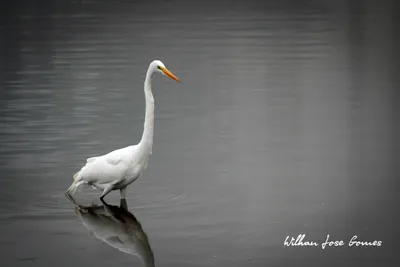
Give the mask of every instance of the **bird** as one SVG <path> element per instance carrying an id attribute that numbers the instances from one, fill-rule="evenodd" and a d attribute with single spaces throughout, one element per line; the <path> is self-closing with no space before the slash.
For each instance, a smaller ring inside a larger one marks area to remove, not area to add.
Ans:
<path id="1" fill-rule="evenodd" d="M 124 253 L 130 254 L 139 257 L 142 261 L 145 267 L 155 267 L 155 258 L 147 235 L 142 226 L 135 216 L 129 210 L 125 199 L 120 199 L 120 207 L 107 204 L 105 201 L 102 201 L 103 205 L 92 205 L 87 207 L 80 205 L 75 205 L 75 211 L 84 226 L 90 234 L 110 246 Z"/>
<path id="2" fill-rule="evenodd" d="M 145 78 L 144 84 L 145 106 L 145 114 L 144 127 L 141 139 L 137 145 L 133 145 L 112 151 L 104 155 L 87 158 L 85 165 L 77 172 L 73 176 L 73 182 L 65 193 L 70 200 L 80 185 L 86 184 L 103 191 L 99 199 L 101 200 L 109 193 L 114 190 L 120 190 L 121 199 L 126 199 L 126 187 L 139 178 L 147 167 L 152 152 L 154 128 L 154 99 L 151 85 L 153 76 L 157 73 L 165 75 L 178 82 L 181 81 L 171 72 L 170 72 L 160 60 L 153 60 L 149 66 Z"/>

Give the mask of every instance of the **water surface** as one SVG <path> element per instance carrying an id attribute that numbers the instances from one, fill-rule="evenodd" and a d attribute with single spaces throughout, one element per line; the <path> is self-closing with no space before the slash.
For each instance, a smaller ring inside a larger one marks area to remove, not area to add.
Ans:
<path id="1" fill-rule="evenodd" d="M 2 266 L 136 266 L 143 264 L 141 258 L 110 244 L 122 243 L 122 228 L 115 228 L 110 212 L 100 218 L 112 224 L 90 232 L 74 207 L 64 196 L 64 191 L 87 158 L 138 142 L 142 134 L 144 115 L 143 81 L 149 62 L 159 58 L 182 80 L 181 84 L 157 75 L 153 85 L 156 107 L 154 147 L 148 170 L 128 190 L 128 212 L 136 219 L 148 241 L 156 266 L 342 266 L 388 266 L 397 259 L 399 246 L 395 239 L 398 217 L 395 149 L 396 89 L 394 70 L 397 50 L 391 5 L 369 2 L 355 4 L 350 1 L 286 1 L 252 1 L 215 3 L 175 1 L 138 1 L 134 3 L 101 1 L 12 2 L 1 11 L 0 120 L 0 244 Z M 348 240 L 355 234 L 366 240 L 384 240 L 382 248 L 289 248 L 282 246 L 286 236 L 301 234 L 321 243 L 328 233 L 338 239 Z M 99 205 L 100 192 L 85 187 L 76 197 L 83 206 Z M 114 192 L 107 196 L 107 204 L 119 206 L 119 192 Z M 95 235 L 104 232 L 104 227 L 109 230 L 107 242 Z"/>

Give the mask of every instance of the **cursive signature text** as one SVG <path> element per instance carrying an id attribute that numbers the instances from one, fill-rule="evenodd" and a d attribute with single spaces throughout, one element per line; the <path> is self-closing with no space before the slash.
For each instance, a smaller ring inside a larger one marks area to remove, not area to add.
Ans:
<path id="1" fill-rule="evenodd" d="M 316 241 L 308 240 L 306 238 L 306 234 L 300 234 L 296 237 L 287 236 L 284 241 L 284 246 L 291 247 L 291 246 L 298 247 L 296 246 L 305 247 L 316 247 L 320 246 L 323 249 L 330 247 L 342 247 L 346 245 L 350 247 L 378 247 L 382 246 L 383 242 L 379 240 L 367 241 L 359 240 L 357 235 L 352 236 L 348 243 L 343 240 L 335 240 L 331 239 L 329 233 L 326 237 L 324 242 L 320 243 Z"/>

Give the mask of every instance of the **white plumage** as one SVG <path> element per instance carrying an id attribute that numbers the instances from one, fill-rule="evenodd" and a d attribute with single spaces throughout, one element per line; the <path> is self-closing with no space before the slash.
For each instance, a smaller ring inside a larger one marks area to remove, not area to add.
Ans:
<path id="1" fill-rule="evenodd" d="M 126 198 L 126 187 L 140 177 L 142 173 L 146 168 L 152 151 L 154 126 L 154 100 L 151 88 L 151 81 L 153 74 L 157 72 L 167 75 L 178 82 L 180 80 L 167 69 L 161 61 L 155 60 L 150 65 L 147 72 L 144 85 L 144 89 L 146 104 L 146 110 L 143 134 L 140 142 L 136 145 L 130 146 L 116 150 L 104 155 L 95 157 L 88 158 L 85 166 L 82 167 L 80 171 L 75 174 L 73 183 L 66 192 L 67 197 L 71 198 L 71 195 L 75 193 L 77 188 L 83 184 L 88 184 L 103 191 L 101 199 L 112 190 L 120 190 L 122 199 Z"/>

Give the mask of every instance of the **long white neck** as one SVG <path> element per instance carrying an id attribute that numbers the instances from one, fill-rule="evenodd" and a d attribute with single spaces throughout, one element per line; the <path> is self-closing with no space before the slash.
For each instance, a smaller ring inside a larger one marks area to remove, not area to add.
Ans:
<path id="1" fill-rule="evenodd" d="M 154 123 L 154 99 L 151 88 L 151 80 L 152 76 L 154 73 L 150 68 L 146 74 L 146 78 L 144 84 L 144 90 L 146 105 L 145 116 L 144 129 L 142 137 L 140 142 L 139 145 L 143 151 L 149 152 L 151 153 L 153 143 Z"/>

